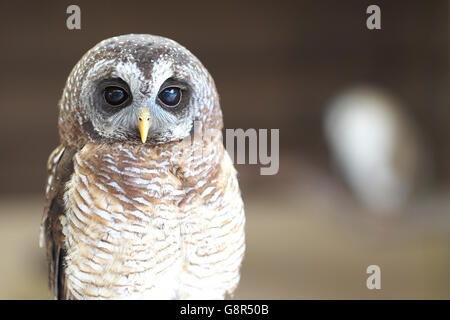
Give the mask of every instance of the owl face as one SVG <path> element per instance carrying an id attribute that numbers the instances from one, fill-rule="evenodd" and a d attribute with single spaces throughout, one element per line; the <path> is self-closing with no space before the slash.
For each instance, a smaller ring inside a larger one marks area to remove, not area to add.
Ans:
<path id="1" fill-rule="evenodd" d="M 67 82 L 60 105 L 60 131 L 64 139 L 64 129 L 71 126 L 71 131 L 79 131 L 83 139 L 117 141 L 142 144 L 165 143 L 182 139 L 190 135 L 194 121 L 208 121 L 219 116 L 221 124 L 221 114 L 213 111 L 220 108 L 214 82 L 205 68 L 188 50 L 171 40 L 161 37 L 146 35 L 127 35 L 104 40 L 87 52 L 74 68 Z"/>

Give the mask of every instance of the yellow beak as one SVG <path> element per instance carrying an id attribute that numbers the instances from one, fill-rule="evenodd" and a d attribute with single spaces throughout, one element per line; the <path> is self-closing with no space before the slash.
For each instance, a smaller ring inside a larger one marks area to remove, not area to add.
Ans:
<path id="1" fill-rule="evenodd" d="M 147 139 L 148 133 L 150 126 L 150 116 L 149 112 L 147 108 L 143 108 L 140 113 L 138 119 L 138 125 L 140 133 L 142 143 L 145 143 Z"/>

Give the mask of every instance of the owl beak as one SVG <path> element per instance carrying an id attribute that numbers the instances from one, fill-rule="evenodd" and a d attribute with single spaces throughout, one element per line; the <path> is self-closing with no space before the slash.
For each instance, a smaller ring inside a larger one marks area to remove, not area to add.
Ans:
<path id="1" fill-rule="evenodd" d="M 142 143 L 145 143 L 147 139 L 148 133 L 150 126 L 150 116 L 149 112 L 147 108 L 143 108 L 140 113 L 138 119 L 138 125 Z"/>

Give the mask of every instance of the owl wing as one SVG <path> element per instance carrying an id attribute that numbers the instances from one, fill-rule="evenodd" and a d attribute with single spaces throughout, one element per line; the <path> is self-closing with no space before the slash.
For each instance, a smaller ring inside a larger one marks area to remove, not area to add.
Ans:
<path id="1" fill-rule="evenodd" d="M 62 230 L 61 219 L 65 214 L 64 199 L 65 185 L 70 178 L 73 172 L 73 157 L 76 152 L 76 150 L 60 145 L 51 153 L 47 164 L 48 176 L 46 188 L 46 199 L 44 211 L 41 223 L 40 246 L 46 246 L 48 264 L 49 266 L 49 287 L 53 290 L 57 299 L 67 298 L 64 273 L 63 264 L 65 254 L 64 243 L 64 236 Z"/>

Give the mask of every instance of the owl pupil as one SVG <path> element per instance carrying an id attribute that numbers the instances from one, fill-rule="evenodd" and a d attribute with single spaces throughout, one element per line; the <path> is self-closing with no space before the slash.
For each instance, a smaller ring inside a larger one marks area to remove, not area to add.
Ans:
<path id="1" fill-rule="evenodd" d="M 110 86 L 104 89 L 104 97 L 106 102 L 112 106 L 116 106 L 120 105 L 128 99 L 128 95 L 126 91 L 122 88 L 115 86 Z"/>
<path id="2" fill-rule="evenodd" d="M 178 105 L 181 99 L 181 89 L 177 87 L 169 87 L 160 92 L 159 96 L 158 96 L 162 103 L 168 106 L 172 107 Z"/>

